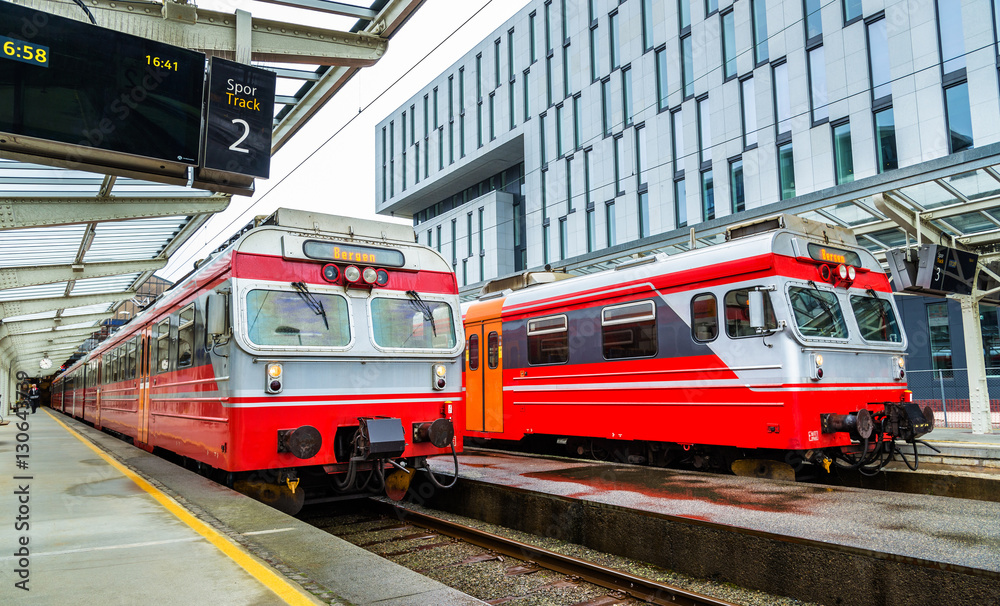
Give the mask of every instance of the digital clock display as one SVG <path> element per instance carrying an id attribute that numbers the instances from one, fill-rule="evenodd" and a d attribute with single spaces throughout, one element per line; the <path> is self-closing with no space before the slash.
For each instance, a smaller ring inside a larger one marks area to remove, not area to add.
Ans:
<path id="1" fill-rule="evenodd" d="M 36 65 L 48 67 L 49 53 L 48 47 L 39 45 L 31 44 L 25 41 L 7 37 L 0 35 L 0 46 L 2 50 L 0 57 L 26 63 L 30 65 Z"/>
<path id="2" fill-rule="evenodd" d="M 62 17 L 0 0 L 0 90 L 0 133 L 64 144 L 57 159 L 71 164 L 106 152 L 170 162 L 176 165 L 197 165 L 199 158 L 205 67 L 205 54 Z"/>

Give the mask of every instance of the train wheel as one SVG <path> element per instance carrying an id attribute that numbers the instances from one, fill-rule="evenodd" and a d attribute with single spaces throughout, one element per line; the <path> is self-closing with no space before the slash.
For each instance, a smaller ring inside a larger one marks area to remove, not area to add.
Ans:
<path id="1" fill-rule="evenodd" d="M 733 462 L 731 466 L 731 470 L 735 475 L 743 477 L 760 478 L 795 482 L 795 472 L 791 465 L 782 462 L 765 459 L 740 459 Z"/>
<path id="2" fill-rule="evenodd" d="M 296 515 L 304 505 L 305 497 L 305 491 L 300 488 L 293 492 L 288 486 L 258 481 L 236 481 L 233 488 L 243 494 L 290 515 Z"/>

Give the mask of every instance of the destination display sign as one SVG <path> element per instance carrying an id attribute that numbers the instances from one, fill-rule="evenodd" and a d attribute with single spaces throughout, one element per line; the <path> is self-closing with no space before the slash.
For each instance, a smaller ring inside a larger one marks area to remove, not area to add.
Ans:
<path id="1" fill-rule="evenodd" d="M 198 164 L 204 84 L 205 54 L 62 17 L 7 2 L 0 2 L 0 134 L 57 142 L 71 147 L 58 148 L 65 163 L 88 161 L 95 152 L 111 152 L 189 165 Z"/>
<path id="2" fill-rule="evenodd" d="M 204 159 L 203 166 L 208 169 L 267 178 L 269 171 L 276 79 L 274 72 L 215 57 L 210 59 Z"/>
<path id="3" fill-rule="evenodd" d="M 313 259 L 332 261 L 342 263 L 355 263 L 388 267 L 403 267 L 405 263 L 405 258 L 402 252 L 398 250 L 339 243 L 325 242 L 313 240 L 308 240 L 303 245 L 303 251 L 306 256 Z"/>
<path id="4" fill-rule="evenodd" d="M 831 247 L 814 243 L 808 243 L 808 251 L 811 258 L 815 260 L 830 263 L 851 265 L 855 267 L 862 267 L 862 263 L 859 255 L 855 252 Z"/>

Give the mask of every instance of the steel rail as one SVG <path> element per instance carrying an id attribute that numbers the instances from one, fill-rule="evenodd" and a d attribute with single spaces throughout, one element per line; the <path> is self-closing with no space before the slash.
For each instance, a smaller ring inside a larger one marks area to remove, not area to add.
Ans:
<path id="1" fill-rule="evenodd" d="M 617 570 L 477 529 L 387 503 L 376 501 L 391 510 L 400 519 L 417 526 L 423 527 L 508 556 L 529 561 L 549 570 L 580 578 L 596 585 L 622 592 L 649 603 L 668 606 L 738 606 L 730 602 L 691 592 L 675 586 L 650 580 Z"/>

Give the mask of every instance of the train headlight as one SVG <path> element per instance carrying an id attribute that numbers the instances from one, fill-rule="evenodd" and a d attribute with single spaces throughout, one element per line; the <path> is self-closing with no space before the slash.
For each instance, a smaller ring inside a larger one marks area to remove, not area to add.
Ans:
<path id="1" fill-rule="evenodd" d="M 331 282 L 335 282 L 339 279 L 340 275 L 340 270 L 336 265 L 332 264 L 328 264 L 323 267 L 322 272 L 323 277 L 325 281 Z"/>
<path id="2" fill-rule="evenodd" d="M 266 367 L 266 393 L 278 393 L 282 391 L 283 385 L 283 369 L 281 363 L 269 363 Z"/>
<path id="3" fill-rule="evenodd" d="M 357 267 L 352 265 L 344 269 L 344 276 L 347 281 L 352 283 L 356 283 L 361 277 L 361 271 Z"/>
<path id="4" fill-rule="evenodd" d="M 435 390 L 442 390 L 446 387 L 447 381 L 446 375 L 447 373 L 447 369 L 445 365 L 441 364 L 435 364 L 432 369 L 432 385 Z"/>
<path id="5" fill-rule="evenodd" d="M 823 365 L 823 358 L 822 354 L 815 353 L 817 354 L 810 354 L 811 363 L 810 366 L 810 378 L 813 380 L 819 380 L 823 378 L 824 372 L 822 367 Z"/>
<path id="6" fill-rule="evenodd" d="M 379 286 L 386 286 L 389 280 L 389 275 L 387 271 L 383 269 L 379 269 L 376 273 L 376 279 L 375 283 Z"/>
<path id="7" fill-rule="evenodd" d="M 848 279 L 852 281 L 854 281 L 856 277 L 856 269 L 852 266 L 848 266 Z"/>
<path id="8" fill-rule="evenodd" d="M 893 375 L 894 380 L 903 380 L 905 377 L 905 358 L 901 357 L 893 357 L 892 367 Z"/>
<path id="9" fill-rule="evenodd" d="M 846 265 L 841 264 L 837 268 L 840 279 L 844 280 L 848 279 L 848 269 Z"/>
<path id="10" fill-rule="evenodd" d="M 377 273 L 375 269 L 371 267 L 366 267 L 362 273 L 362 277 L 365 283 L 371 285 L 377 282 Z"/>

